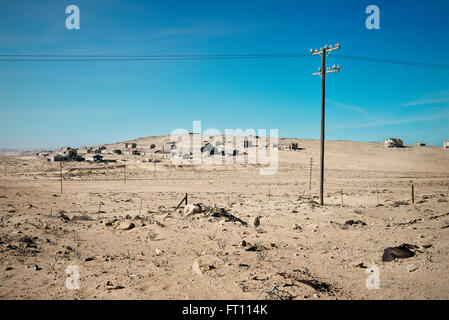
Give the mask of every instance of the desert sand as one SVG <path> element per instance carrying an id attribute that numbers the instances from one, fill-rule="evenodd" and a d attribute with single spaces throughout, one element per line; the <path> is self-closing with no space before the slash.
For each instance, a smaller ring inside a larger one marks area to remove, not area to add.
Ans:
<path id="1" fill-rule="evenodd" d="M 63 162 L 63 193 L 60 192 L 59 164 L 37 156 L 0 157 L 0 299 L 334 299 L 449 299 L 449 209 L 448 200 L 449 170 L 449 151 L 438 147 L 412 147 L 385 149 L 382 143 L 364 143 L 341 141 L 326 141 L 325 206 L 318 205 L 319 175 L 319 141 L 298 139 L 301 151 L 279 151 L 279 170 L 274 176 L 261 176 L 257 165 L 205 166 L 174 166 L 166 159 L 156 165 L 144 161 L 144 156 L 127 156 L 126 185 L 123 179 L 124 168 L 121 163 Z M 382 262 L 384 248 L 398 246 L 404 243 L 416 245 L 413 257 Z M 189 204 L 201 203 L 205 212 L 184 217 L 183 208 L 175 209 L 187 192 Z M 80 289 L 68 289 L 66 269 L 71 265 L 79 267 Z M 379 289 L 366 288 L 369 266 L 379 267 Z M 312 187 L 309 191 L 309 158 L 313 158 Z M 365 224 L 344 225 L 349 220 L 361 221 Z M 256 229 L 252 222 L 257 216 L 261 223 Z M 411 185 L 415 188 L 415 202 L 411 200 Z"/>

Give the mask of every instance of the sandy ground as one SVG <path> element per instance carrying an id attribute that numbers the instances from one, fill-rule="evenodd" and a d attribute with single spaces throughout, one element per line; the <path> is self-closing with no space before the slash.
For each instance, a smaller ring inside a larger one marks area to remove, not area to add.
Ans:
<path id="1" fill-rule="evenodd" d="M 302 151 L 280 151 L 279 171 L 274 176 L 259 176 L 259 167 L 250 165 L 227 166 L 179 167 L 163 162 L 156 164 L 141 162 L 145 157 L 129 156 L 126 169 L 127 181 L 123 181 L 124 168 L 121 163 L 63 163 L 63 194 L 60 193 L 59 163 L 48 163 L 36 156 L 0 157 L 0 299 L 449 299 L 449 207 L 448 203 L 449 167 L 449 151 L 434 147 L 385 149 L 382 144 L 327 141 L 326 153 L 325 206 L 318 206 L 319 141 L 299 140 Z M 414 257 L 382 263 L 383 250 L 404 243 L 416 245 Z M 185 217 L 175 209 L 187 192 L 189 203 L 200 203 L 217 214 L 200 213 Z M 78 290 L 67 289 L 67 267 L 71 265 L 79 267 L 80 286 Z M 370 289 L 365 286 L 370 275 L 367 266 L 378 266 L 380 289 Z M 313 157 L 312 188 L 309 192 L 309 161 Z M 344 226 L 347 220 L 362 220 L 366 225 Z M 415 204 L 411 202 L 411 185 L 415 187 Z M 254 227 L 251 220 L 260 216 L 260 226 Z M 121 230 L 130 224 L 135 226 L 129 230 Z"/>

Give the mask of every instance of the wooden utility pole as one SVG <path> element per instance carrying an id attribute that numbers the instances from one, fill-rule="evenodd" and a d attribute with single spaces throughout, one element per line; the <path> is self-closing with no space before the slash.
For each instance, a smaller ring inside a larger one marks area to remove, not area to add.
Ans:
<path id="1" fill-rule="evenodd" d="M 377 191 L 376 189 L 377 197 L 377 206 L 381 205 L 380 204 L 379 199 L 379 192 L 378 183 L 377 185 Z"/>
<path id="2" fill-rule="evenodd" d="M 311 190 L 312 174 L 313 158 L 310 158 L 310 168 L 309 183 L 309 191 Z"/>
<path id="3" fill-rule="evenodd" d="M 60 192 L 62 196 L 63 193 L 63 182 L 62 167 L 62 161 L 60 161 Z"/>
<path id="4" fill-rule="evenodd" d="M 412 184 L 411 189 L 412 203 L 416 202 L 413 200 L 415 200 L 414 193 L 414 184 L 413 186 Z"/>
<path id="5" fill-rule="evenodd" d="M 310 52 L 313 55 L 320 55 L 322 59 L 322 65 L 318 72 L 312 74 L 321 76 L 322 93 L 321 102 L 321 133 L 320 156 L 320 205 L 323 205 L 324 174 L 324 150 L 325 128 L 325 73 L 339 72 L 342 66 L 338 66 L 334 65 L 331 69 L 330 67 L 326 69 L 325 59 L 330 52 L 339 49 L 341 45 L 337 44 L 333 47 L 326 44 L 321 50 L 315 49 L 316 50 L 311 49 Z"/>
<path id="6" fill-rule="evenodd" d="M 124 184 L 126 184 L 126 160 L 122 160 L 124 164 Z"/>

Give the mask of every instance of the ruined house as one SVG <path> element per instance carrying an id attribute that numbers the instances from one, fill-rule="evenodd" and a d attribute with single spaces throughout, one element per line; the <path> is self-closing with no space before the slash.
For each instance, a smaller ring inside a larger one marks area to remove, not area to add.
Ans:
<path id="1" fill-rule="evenodd" d="M 54 154 L 52 155 L 51 155 L 47 157 L 47 161 L 52 162 L 67 161 L 68 159 L 68 157 L 66 156 L 64 156 L 60 154 Z"/>
<path id="2" fill-rule="evenodd" d="M 90 162 L 99 162 L 103 161 L 103 156 L 102 156 L 98 154 L 97 154 L 87 158 L 86 157 L 85 161 Z"/>
<path id="3" fill-rule="evenodd" d="M 389 138 L 385 140 L 384 145 L 385 147 L 390 148 L 397 147 L 395 148 L 402 147 L 403 147 L 403 141 L 401 139 L 397 138 Z"/>
<path id="4" fill-rule="evenodd" d="M 445 141 L 443 147 L 445 149 L 449 149 L 449 140 L 447 141 Z"/>
<path id="5" fill-rule="evenodd" d="M 290 151 L 293 150 L 297 150 L 299 149 L 298 144 L 299 143 L 286 143 L 279 145 L 279 149 L 282 150 Z"/>
<path id="6" fill-rule="evenodd" d="M 135 143 L 126 143 L 124 145 L 126 150 L 127 149 L 133 149 L 137 147 L 137 144 Z"/>
<path id="7" fill-rule="evenodd" d="M 220 153 L 219 150 L 210 143 L 208 143 L 201 147 L 201 153 L 203 153 L 207 155 L 216 155 Z"/>

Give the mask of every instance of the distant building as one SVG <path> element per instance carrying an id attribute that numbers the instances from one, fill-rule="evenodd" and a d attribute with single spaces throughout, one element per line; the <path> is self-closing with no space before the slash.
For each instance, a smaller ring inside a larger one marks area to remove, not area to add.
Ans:
<path id="1" fill-rule="evenodd" d="M 103 161 L 103 156 L 102 156 L 98 154 L 95 155 L 91 157 L 86 158 L 85 161 L 90 162 L 98 162 Z"/>
<path id="2" fill-rule="evenodd" d="M 220 153 L 219 150 L 210 143 L 208 143 L 202 147 L 201 148 L 201 153 L 204 153 L 208 155 L 216 155 Z"/>
<path id="3" fill-rule="evenodd" d="M 51 152 L 45 151 L 41 151 L 43 152 L 40 152 L 36 155 L 43 157 L 48 157 L 50 153 Z"/>
<path id="4" fill-rule="evenodd" d="M 156 150 L 156 151 L 152 153 L 149 153 L 147 154 L 153 158 L 166 159 L 170 159 L 171 155 L 171 151 L 166 151 Z"/>
<path id="5" fill-rule="evenodd" d="M 443 147 L 445 149 L 449 149 L 449 141 L 445 141 Z"/>
<path id="6" fill-rule="evenodd" d="M 279 146 L 279 149 L 288 151 L 293 150 L 297 150 L 299 149 L 298 144 L 299 143 L 284 143 Z"/>
<path id="7" fill-rule="evenodd" d="M 125 149 L 133 149 L 137 147 L 137 144 L 135 143 L 125 143 Z"/>
<path id="8" fill-rule="evenodd" d="M 426 146 L 426 143 L 420 142 L 419 142 L 414 145 L 417 147 L 421 147 Z"/>
<path id="9" fill-rule="evenodd" d="M 53 154 L 55 155 L 51 155 L 47 157 L 47 161 L 54 162 L 64 161 L 68 160 L 68 157 L 66 156 L 64 156 L 60 154 Z"/>
<path id="10" fill-rule="evenodd" d="M 172 149 L 176 149 L 176 145 L 175 145 L 171 143 L 164 145 L 162 147 L 163 152 L 164 151 L 171 151 Z"/>
<path id="11" fill-rule="evenodd" d="M 401 139 L 397 138 L 389 138 L 385 140 L 384 145 L 384 146 L 388 148 L 399 147 L 403 147 L 403 141 Z"/>
<path id="12" fill-rule="evenodd" d="M 127 150 L 123 153 L 126 155 L 140 155 L 140 152 L 136 149 L 130 149 L 128 150 Z"/>

